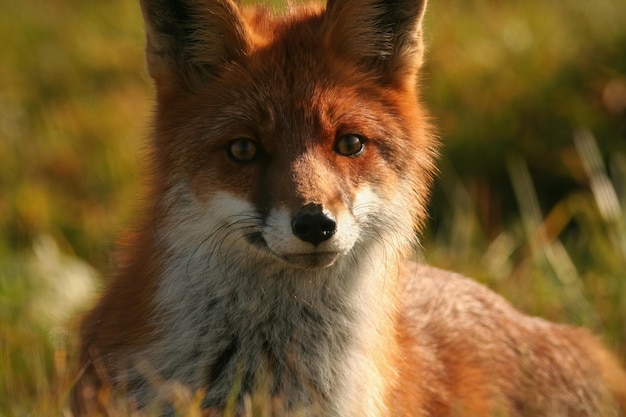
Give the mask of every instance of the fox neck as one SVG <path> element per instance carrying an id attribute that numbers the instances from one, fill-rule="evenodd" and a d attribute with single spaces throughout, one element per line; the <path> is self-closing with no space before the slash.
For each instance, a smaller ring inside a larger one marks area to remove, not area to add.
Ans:
<path id="1" fill-rule="evenodd" d="M 138 355 L 159 366 L 158 372 L 162 377 L 177 379 L 194 388 L 209 386 L 205 405 L 219 408 L 231 397 L 235 386 L 241 386 L 241 395 L 277 396 L 287 402 L 283 407 L 313 411 L 303 414 L 343 415 L 343 410 L 361 408 L 371 411 L 384 408 L 390 379 L 390 361 L 394 354 L 395 346 L 393 298 L 398 295 L 399 259 L 397 252 L 385 250 L 378 244 L 358 247 L 330 267 L 318 269 L 296 269 L 273 259 L 255 258 L 254 250 L 206 253 L 201 261 L 189 259 L 189 254 L 198 250 L 196 243 L 170 245 L 161 256 L 168 260 L 159 279 L 156 301 L 157 341 Z M 386 253 L 394 253 L 393 259 L 386 259 Z"/>

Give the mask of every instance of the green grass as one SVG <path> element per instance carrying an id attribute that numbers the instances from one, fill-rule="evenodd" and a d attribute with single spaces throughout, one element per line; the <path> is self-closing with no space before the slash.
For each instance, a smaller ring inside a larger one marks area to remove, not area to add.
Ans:
<path id="1" fill-rule="evenodd" d="M 626 3 L 620 0 L 550 2 L 432 1 L 426 23 L 429 48 L 423 83 L 424 98 L 438 122 L 445 146 L 432 209 L 432 222 L 423 241 L 423 256 L 432 264 L 470 274 L 496 290 L 525 311 L 558 321 L 587 325 L 599 332 L 622 359 L 626 360 L 626 60 Z M 69 386 L 68 347 L 74 343 L 65 323 L 81 308 L 80 300 L 93 289 L 81 277 L 106 276 L 111 268 L 109 254 L 116 237 L 131 216 L 140 192 L 141 146 L 149 120 L 152 94 L 143 63 L 143 34 L 139 6 L 132 1 L 0 1 L 0 164 L 0 416 L 62 416 Z M 194 396 L 181 396 L 181 415 L 193 415 Z"/>

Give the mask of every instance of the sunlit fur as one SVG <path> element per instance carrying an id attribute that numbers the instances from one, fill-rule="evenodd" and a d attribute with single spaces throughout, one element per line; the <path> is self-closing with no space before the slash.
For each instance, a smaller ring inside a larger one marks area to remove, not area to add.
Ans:
<path id="1" fill-rule="evenodd" d="M 106 401 L 115 398 L 143 407 L 171 400 L 166 392 L 172 381 L 205 395 L 202 404 L 207 413 L 221 413 L 230 401 L 239 414 L 249 397 L 259 395 L 271 398 L 274 409 L 301 416 L 617 416 L 616 402 L 625 402 L 626 378 L 616 362 L 588 332 L 524 316 L 498 296 L 468 279 L 409 261 L 424 222 L 437 145 L 417 90 L 419 69 L 423 59 L 422 20 L 426 1 L 330 0 L 328 6 L 293 6 L 283 13 L 241 7 L 230 0 L 143 0 L 141 4 L 146 24 L 148 69 L 156 85 L 156 107 L 151 139 L 151 166 L 146 207 L 134 232 L 120 245 L 116 272 L 98 303 L 82 322 L 78 382 L 73 394 L 74 409 L 78 415 L 107 411 Z M 291 222 L 310 209 L 332 220 L 332 227 L 318 243 L 298 236 Z M 357 137 L 363 148 L 347 155 L 337 145 L 344 137 Z M 232 142 L 249 144 L 243 161 L 231 152 Z"/>

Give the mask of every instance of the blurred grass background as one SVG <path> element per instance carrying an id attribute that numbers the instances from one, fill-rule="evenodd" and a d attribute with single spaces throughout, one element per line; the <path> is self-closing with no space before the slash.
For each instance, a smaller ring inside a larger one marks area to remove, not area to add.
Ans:
<path id="1" fill-rule="evenodd" d="M 525 311 L 554 320 L 591 326 L 626 360 L 626 24 L 626 3 L 622 0 L 574 0 L 501 2 L 494 0 L 434 1 L 430 5 L 425 34 L 429 50 L 423 77 L 423 97 L 437 121 L 444 144 L 440 175 L 433 198 L 430 227 L 423 240 L 423 258 L 436 265 L 467 273 L 495 289 Z M 116 237 L 130 218 L 140 192 L 141 150 L 150 116 L 152 90 L 143 63 L 143 31 L 138 2 L 127 0 L 29 0 L 20 2 L 0 0 L 0 416 L 62 415 L 68 384 L 66 350 L 72 339 L 63 329 L 83 301 L 111 270 L 109 256 Z"/>

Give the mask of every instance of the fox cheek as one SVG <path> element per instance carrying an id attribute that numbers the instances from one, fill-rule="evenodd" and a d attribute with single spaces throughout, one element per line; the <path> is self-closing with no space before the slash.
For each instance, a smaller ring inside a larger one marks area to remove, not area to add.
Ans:
<path id="1" fill-rule="evenodd" d="M 187 183 L 191 192 L 193 193 L 194 199 L 199 205 L 200 210 L 209 204 L 215 193 L 226 193 L 235 198 L 247 201 L 255 208 L 255 217 L 267 212 L 268 204 L 268 196 L 273 195 L 273 191 L 267 188 L 263 178 L 263 171 L 262 167 L 252 165 L 246 166 L 240 166 L 228 160 L 226 156 L 219 155 L 212 158 L 195 171 L 186 174 L 183 182 Z"/>

